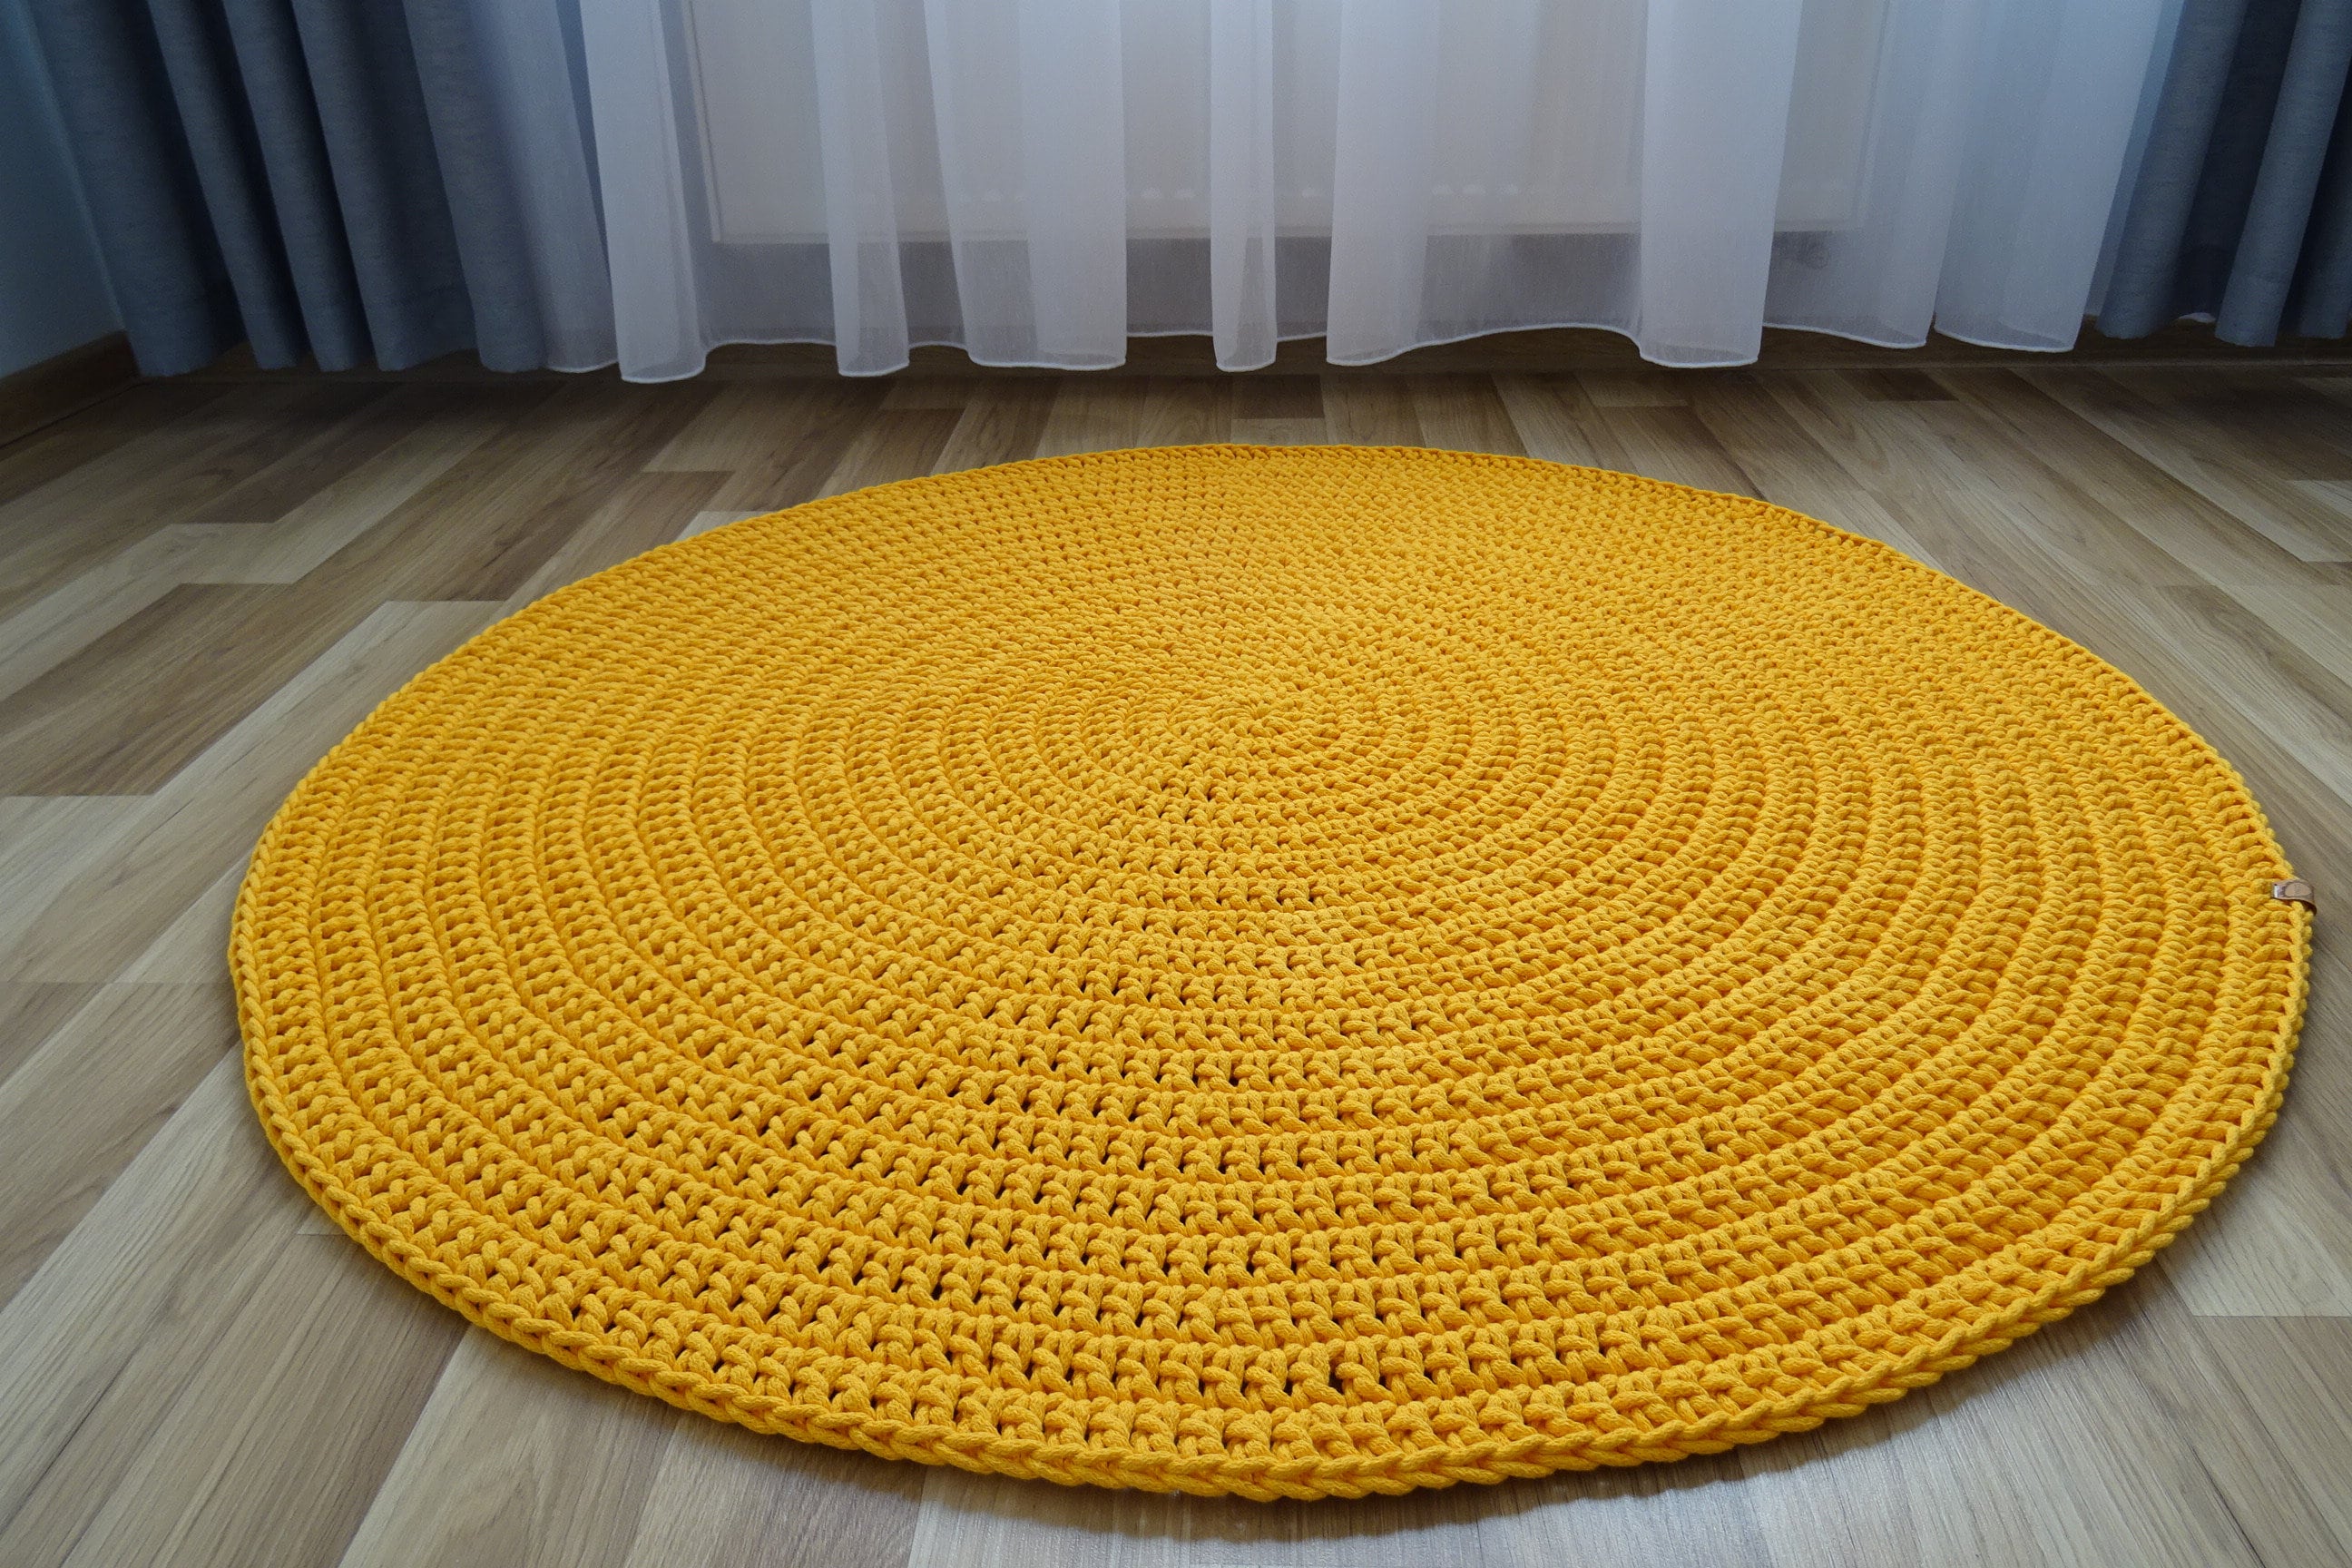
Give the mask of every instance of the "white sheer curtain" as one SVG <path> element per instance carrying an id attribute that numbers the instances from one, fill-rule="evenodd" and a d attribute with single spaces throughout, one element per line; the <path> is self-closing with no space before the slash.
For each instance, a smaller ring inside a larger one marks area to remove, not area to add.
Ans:
<path id="1" fill-rule="evenodd" d="M 689 375 L 724 342 L 831 342 L 849 374 L 896 370 L 915 343 L 955 343 L 983 363 L 1091 369 L 1120 363 L 1129 335 L 1209 332 L 1226 369 L 1265 364 L 1280 338 L 1325 334 L 1334 362 L 1368 363 L 1421 345 L 1513 328 L 1588 324 L 1628 332 L 1651 360 L 1680 366 L 1746 363 L 1768 323 L 1914 346 L 1930 328 L 2000 347 L 2065 348 L 2077 332 L 2166 0 L 578 0 L 584 71 L 537 85 L 548 96 L 584 92 L 601 192 L 620 365 L 635 380 Z"/>

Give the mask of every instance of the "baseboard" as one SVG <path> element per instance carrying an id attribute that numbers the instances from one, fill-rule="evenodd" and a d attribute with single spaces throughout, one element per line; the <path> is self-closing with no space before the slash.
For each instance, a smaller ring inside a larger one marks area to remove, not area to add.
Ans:
<path id="1" fill-rule="evenodd" d="M 0 446 L 12 442 L 135 383 L 140 377 L 124 333 L 119 331 L 0 378 Z"/>
<path id="2" fill-rule="evenodd" d="M 2137 340 L 2105 339 L 2086 326 L 2076 347 L 2061 353 L 1981 347 L 1936 333 L 1920 348 L 1888 348 L 1800 330 L 1766 329 L 1755 370 L 1923 370 L 2065 364 L 2335 366 L 2352 371 L 2352 340 L 2301 340 L 2262 350 L 2221 342 L 2207 326 L 2184 321 Z M 1275 363 L 1253 374 L 1342 375 L 1461 374 L 1495 374 L 1635 371 L 1655 372 L 1630 339 L 1610 330 L 1559 328 L 1500 332 L 1415 350 L 1373 364 L 1347 366 L 1328 363 L 1323 338 L 1297 339 L 1278 344 Z M 725 345 L 711 352 L 707 374 L 722 378 L 835 374 L 835 352 L 829 345 Z M 1217 375 L 1213 344 L 1205 335 L 1130 338 L 1125 363 L 1104 375 Z M 1061 374 L 1068 373 L 977 366 L 957 348 L 929 347 L 913 350 L 908 374 L 925 376 Z"/>
<path id="3" fill-rule="evenodd" d="M 2221 342 L 2207 326 L 2183 321 L 2138 340 L 2108 339 L 2086 327 L 2075 349 L 2053 354 L 1981 347 L 1937 334 L 1917 349 L 1885 348 L 1803 331 L 1767 329 L 1756 370 L 1925 370 L 2057 364 L 2302 366 L 2352 372 L 2352 340 L 2300 339 L 2272 348 L 2246 348 Z M 1630 339 L 1601 329 L 1562 328 L 1503 332 L 1415 350 L 1373 365 L 1337 366 L 1326 362 L 1323 338 L 1295 339 L 1279 344 L 1275 363 L 1255 374 L 1339 375 L 1462 374 L 1501 374 L 1650 370 Z M 193 376 L 200 379 L 243 381 L 324 378 L 349 381 L 498 382 L 571 376 L 557 372 L 491 373 L 467 353 L 453 354 L 397 373 L 363 369 L 327 374 L 305 367 L 262 371 L 242 345 Z M 723 345 L 710 352 L 705 374 L 720 381 L 835 376 L 837 360 L 830 344 Z M 1212 342 L 1203 335 L 1130 338 L 1125 364 L 1096 374 L 1191 377 L 1218 374 Z M 961 349 L 919 346 L 905 374 L 920 377 L 1059 375 L 1076 373 L 975 364 Z M 615 378 L 611 369 L 591 374 Z"/>

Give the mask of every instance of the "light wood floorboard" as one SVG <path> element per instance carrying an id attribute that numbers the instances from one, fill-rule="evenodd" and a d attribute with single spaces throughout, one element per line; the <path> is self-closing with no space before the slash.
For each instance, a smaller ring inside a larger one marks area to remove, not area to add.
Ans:
<path id="1" fill-rule="evenodd" d="M 1308 1568 L 1708 1563 L 1774 1568 L 2352 1564 L 2352 952 L 2334 913 L 2352 889 L 2352 377 L 2336 370 L 1968 362 L 1946 368 L 1084 378 L 725 379 L 635 388 L 603 380 L 142 385 L 0 450 L 0 1563 L 650 1568 L 798 1563 L 894 1568 Z M 625 1394 L 501 1343 L 398 1282 L 304 1201 L 259 1137 L 239 1076 L 222 952 L 244 857 L 277 803 L 317 757 L 399 683 L 504 613 L 667 541 L 857 487 L 1039 455 L 1219 440 L 1443 446 L 1617 468 L 1787 504 L 1914 554 L 2074 637 L 2138 678 L 2242 769 L 2325 907 L 2297 1084 L 2273 1140 L 2179 1247 L 2104 1301 L 1925 1393 L 1809 1434 L 1671 1467 L 1308 1506 L 1065 1490 L 757 1438 Z"/>

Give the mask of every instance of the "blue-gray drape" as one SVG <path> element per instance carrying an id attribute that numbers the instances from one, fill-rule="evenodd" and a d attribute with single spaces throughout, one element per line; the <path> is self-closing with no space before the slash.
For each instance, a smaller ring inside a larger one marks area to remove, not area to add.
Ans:
<path id="1" fill-rule="evenodd" d="M 2352 0 L 2187 0 L 2168 75 L 2128 206 L 2097 329 L 2112 337 L 2139 337 L 2185 315 L 2210 316 L 2221 339 L 2247 345 L 2271 345 L 2281 333 L 2322 337 L 2344 336 L 2352 312 L 2352 104 L 2346 90 L 2352 69 Z"/>
<path id="2" fill-rule="evenodd" d="M 30 11 L 75 145 L 100 244 L 135 355 L 148 374 L 196 369 L 247 340 L 259 364 L 398 368 L 469 347 L 492 369 L 536 368 L 548 358 L 528 258 L 516 218 L 516 172 L 503 159 L 464 0 L 30 0 Z"/>

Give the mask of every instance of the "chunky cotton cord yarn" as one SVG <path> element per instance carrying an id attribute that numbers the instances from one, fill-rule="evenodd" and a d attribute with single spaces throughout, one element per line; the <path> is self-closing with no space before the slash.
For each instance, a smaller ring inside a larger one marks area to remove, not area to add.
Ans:
<path id="1" fill-rule="evenodd" d="M 500 1335 L 606 1379 L 757 1430 L 1015 1476 L 1264 1498 L 1360 1494 L 1715 1452 L 1894 1399 L 2089 1301 L 2146 1261 L 2208 1202 L 2274 1118 L 2301 1011 L 2311 914 L 2269 891 L 2290 870 L 2236 773 L 2128 679 L 2056 635 L 1884 547 L 1755 500 L 1514 458 L 1403 449 L 1203 447 L 1093 454 L 909 482 L 822 501 L 674 544 L 550 596 L 416 678 L 317 766 L 265 832 L 239 900 L 231 951 L 254 1101 L 288 1168 L 350 1233 L 405 1278 Z"/>

